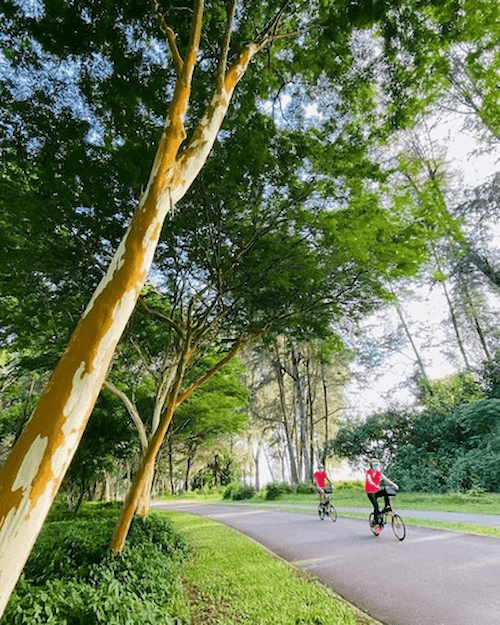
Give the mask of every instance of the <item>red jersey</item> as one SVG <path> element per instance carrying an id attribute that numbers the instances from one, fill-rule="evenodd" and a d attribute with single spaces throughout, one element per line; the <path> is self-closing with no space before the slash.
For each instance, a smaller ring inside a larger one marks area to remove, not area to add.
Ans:
<path id="1" fill-rule="evenodd" d="M 377 470 L 370 469 L 366 472 L 365 491 L 367 493 L 375 493 L 379 491 L 380 485 L 381 475 L 381 471 Z"/>
<path id="2" fill-rule="evenodd" d="M 313 476 L 315 479 L 318 486 L 318 487 L 323 489 L 325 486 L 326 481 L 327 477 L 327 473 L 323 470 L 324 471 L 319 471 L 315 472 Z"/>

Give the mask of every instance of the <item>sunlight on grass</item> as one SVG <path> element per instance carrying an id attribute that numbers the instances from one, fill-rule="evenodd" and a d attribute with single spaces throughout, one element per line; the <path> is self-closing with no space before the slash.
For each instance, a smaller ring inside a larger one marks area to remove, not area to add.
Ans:
<path id="1" fill-rule="evenodd" d="M 185 567 L 185 575 L 189 582 L 202 590 L 211 601 L 224 603 L 226 614 L 216 621 L 222 625 L 232 623 L 257 623 L 261 625 L 317 625 L 331 623 L 338 625 L 354 625 L 363 621 L 357 620 L 357 614 L 345 604 L 334 598 L 330 592 L 317 583 L 311 583 L 312 578 L 288 566 L 251 540 L 232 529 L 209 520 L 182 513 L 168 512 L 168 517 L 187 537 L 196 555 Z M 233 614 L 228 615 L 228 601 Z"/>

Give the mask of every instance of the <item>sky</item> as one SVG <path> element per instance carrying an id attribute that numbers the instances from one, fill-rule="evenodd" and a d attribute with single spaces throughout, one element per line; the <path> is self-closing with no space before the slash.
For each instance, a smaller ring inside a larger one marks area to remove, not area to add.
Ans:
<path id="1" fill-rule="evenodd" d="M 442 289 L 437 285 L 415 288 L 415 295 L 402 303 L 406 322 L 411 324 L 419 350 L 424 357 L 427 373 L 430 378 L 440 378 L 457 372 L 465 366 L 458 354 L 452 359 L 443 352 L 447 334 L 446 327 L 450 327 L 448 307 Z M 413 402 L 413 395 L 407 380 L 415 370 L 415 357 L 408 340 L 404 345 L 387 355 L 376 371 L 363 382 L 355 375 L 346 391 L 346 409 L 344 416 L 365 416 L 393 405 Z M 450 118 L 432 128 L 431 139 L 446 148 L 445 157 L 449 170 L 460 175 L 461 188 L 474 188 L 500 169 L 500 148 L 486 154 L 471 133 L 462 129 L 462 118 Z M 383 344 L 388 332 L 395 331 L 400 324 L 396 310 L 392 307 L 375 314 L 365 320 L 364 324 L 368 336 L 376 343 Z M 361 374 L 363 368 L 354 362 L 353 371 Z"/>
<path id="2" fill-rule="evenodd" d="M 369 338 L 374 350 L 383 347 L 383 356 L 378 367 L 369 375 L 358 360 L 351 365 L 353 377 L 345 392 L 345 403 L 344 418 L 363 417 L 385 409 L 414 403 L 414 394 L 409 379 L 415 371 L 415 357 L 411 346 L 407 340 L 396 342 L 392 347 L 387 338 L 394 334 L 404 339 L 399 318 L 394 307 L 389 307 L 367 318 L 363 323 L 365 337 Z M 456 373 L 464 368 L 463 360 L 457 352 L 452 359 L 448 350 L 450 331 L 449 312 L 441 285 L 426 285 L 414 289 L 415 295 L 405 299 L 403 308 L 406 321 L 415 333 L 414 339 L 425 362 L 426 372 L 432 380 Z M 472 134 L 461 129 L 462 119 L 450 119 L 436 125 L 430 137 L 445 149 L 445 158 L 450 170 L 459 175 L 459 184 L 464 188 L 472 188 L 483 182 L 494 173 L 500 170 L 500 151 L 483 153 Z M 364 479 L 364 470 L 350 465 L 345 460 L 339 467 L 327 466 L 330 478 L 334 480 Z M 261 480 L 263 484 L 271 480 L 265 460 L 262 456 L 260 468 Z"/>

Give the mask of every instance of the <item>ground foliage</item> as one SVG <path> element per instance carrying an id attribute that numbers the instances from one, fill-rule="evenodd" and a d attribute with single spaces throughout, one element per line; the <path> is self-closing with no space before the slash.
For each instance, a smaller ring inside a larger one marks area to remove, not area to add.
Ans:
<path id="1" fill-rule="evenodd" d="M 112 556 L 107 545 L 118 515 L 118 507 L 106 504 L 89 506 L 78 516 L 72 514 L 62 505 L 58 504 L 45 524 L 0 622 L 6 625 L 88 625 L 100 623 L 119 625 L 157 624 L 174 625 L 187 625 L 189 621 L 188 611 L 184 602 L 181 580 L 181 564 L 189 554 L 189 548 L 183 535 L 166 519 L 155 514 L 134 521 L 128 543 L 120 557 Z"/>
<path id="2" fill-rule="evenodd" d="M 181 515 L 177 513 L 168 513 L 173 523 L 181 528 L 186 534 L 196 557 L 185 566 L 185 576 L 192 588 L 196 588 L 203 598 L 209 600 L 209 608 L 219 609 L 219 622 L 225 624 L 250 622 L 262 625 L 314 625 L 332 623 L 339 625 L 353 625 L 364 622 L 356 619 L 356 614 L 350 607 L 331 595 L 327 589 L 316 583 L 313 578 L 273 557 L 252 541 L 238 535 L 233 529 L 194 515 Z M 214 615 L 210 609 L 207 614 Z"/>

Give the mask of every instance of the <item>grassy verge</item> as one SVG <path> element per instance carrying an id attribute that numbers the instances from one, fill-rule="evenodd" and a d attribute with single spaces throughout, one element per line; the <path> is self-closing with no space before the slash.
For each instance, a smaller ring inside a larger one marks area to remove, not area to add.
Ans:
<path id="1" fill-rule="evenodd" d="M 479 514 L 500 514 L 500 494 L 484 493 L 453 493 L 443 494 L 421 493 L 404 493 L 399 493 L 395 499 L 396 508 L 403 509 L 424 510 L 446 512 L 461 512 Z M 367 508 L 371 507 L 363 491 L 333 490 L 332 501 L 336 507 L 354 507 Z M 278 501 L 300 504 L 317 504 L 317 495 L 282 495 Z M 256 497 L 249 501 L 256 502 L 265 501 L 262 497 Z"/>
<path id="2" fill-rule="evenodd" d="M 195 554 L 184 567 L 185 591 L 191 602 L 192 617 L 190 625 L 320 625 L 330 623 L 338 625 L 369 625 L 375 622 L 333 595 L 330 591 L 309 576 L 289 566 L 254 542 L 232 529 L 205 518 L 177 512 L 165 512 L 169 519 L 186 537 Z"/>
<path id="3" fill-rule="evenodd" d="M 479 492 L 436 494 L 428 493 L 399 493 L 395 502 L 395 507 L 400 510 L 421 510 L 441 512 L 459 512 L 464 513 L 500 515 L 500 494 Z M 237 502 L 232 502 L 236 505 L 258 505 L 278 509 L 288 509 L 292 511 L 308 512 L 315 514 L 314 508 L 317 503 L 317 495 L 303 494 L 282 494 L 278 500 L 267 501 L 262 493 L 252 498 Z M 500 538 L 500 528 L 493 526 L 430 520 L 405 515 L 404 519 L 407 524 L 446 530 L 492 536 Z M 370 508 L 365 493 L 359 490 L 337 489 L 333 492 L 332 501 L 337 508 Z M 175 500 L 186 498 L 212 503 L 222 502 L 221 494 L 204 495 L 198 495 L 191 493 Z M 366 518 L 366 512 L 352 512 L 342 511 L 340 516 L 356 518 Z"/>
<path id="4" fill-rule="evenodd" d="M 408 493 L 400 492 L 394 502 L 399 509 L 406 509 L 448 512 L 460 512 L 480 514 L 491 514 L 500 515 L 500 494 L 471 491 L 466 493 L 448 493 L 444 494 L 422 493 Z M 355 507 L 366 508 L 371 506 L 362 490 L 335 489 L 332 497 L 332 501 L 336 507 Z M 318 500 L 317 494 L 282 494 L 277 502 L 282 503 L 314 505 Z M 189 493 L 180 498 L 191 499 L 215 503 L 222 500 L 222 494 L 200 495 Z M 247 503 L 257 504 L 262 503 L 274 503 L 264 499 L 264 492 L 250 499 L 243 500 Z"/>

